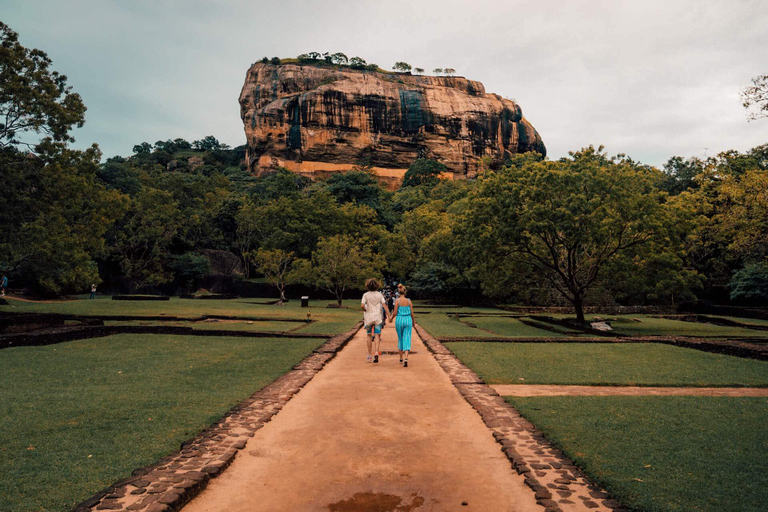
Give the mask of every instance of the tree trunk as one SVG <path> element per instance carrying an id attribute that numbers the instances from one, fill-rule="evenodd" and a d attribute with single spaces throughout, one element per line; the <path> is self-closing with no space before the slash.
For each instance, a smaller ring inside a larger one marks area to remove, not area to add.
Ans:
<path id="1" fill-rule="evenodd" d="M 573 299 L 572 303 L 574 307 L 576 315 L 576 321 L 582 324 L 585 323 L 584 310 L 583 297 L 577 297 Z"/>

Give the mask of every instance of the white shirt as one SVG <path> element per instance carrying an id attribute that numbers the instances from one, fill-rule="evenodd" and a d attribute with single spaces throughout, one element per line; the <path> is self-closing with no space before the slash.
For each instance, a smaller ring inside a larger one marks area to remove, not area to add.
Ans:
<path id="1" fill-rule="evenodd" d="M 383 294 L 377 291 L 369 291 L 364 294 L 360 303 L 365 306 L 364 319 L 364 323 L 366 326 L 373 325 L 378 325 L 382 323 L 382 307 L 384 307 L 386 303 Z"/>

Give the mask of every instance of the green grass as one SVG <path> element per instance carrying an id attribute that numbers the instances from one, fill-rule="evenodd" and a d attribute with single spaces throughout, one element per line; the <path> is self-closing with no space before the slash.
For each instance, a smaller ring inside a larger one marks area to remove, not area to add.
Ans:
<path id="1" fill-rule="evenodd" d="M 302 327 L 303 323 L 293 322 L 278 321 L 216 320 L 212 320 L 199 322 L 179 321 L 145 320 L 138 320 L 134 321 L 104 321 L 105 325 L 112 326 L 148 326 L 189 327 L 195 330 L 249 331 L 274 332 L 283 332 L 288 330 Z"/>
<path id="2" fill-rule="evenodd" d="M 768 416 L 768 400 L 763 398 L 699 397 L 545 397 L 529 398 L 507 397 L 508 401 L 516 407 L 596 481 L 624 504 L 640 511 L 655 512 L 755 512 L 764 511 L 768 502 Z"/>
<path id="3" fill-rule="evenodd" d="M 486 317 L 471 317 L 461 319 L 471 323 L 481 329 L 488 330 L 500 335 L 511 337 L 545 337 L 549 338 L 566 336 L 566 334 L 547 330 L 524 324 L 519 319 L 504 317 L 500 318 Z"/>
<path id="4" fill-rule="evenodd" d="M 710 353 L 655 343 L 634 344 L 540 343 L 457 342 L 448 344 L 449 348 L 465 363 L 490 384 L 632 385 L 653 386 L 768 386 L 768 362 Z"/>
<path id="5" fill-rule="evenodd" d="M 712 315 L 705 315 L 712 318 L 716 318 L 735 321 L 747 325 L 764 326 L 768 326 L 768 320 L 764 319 L 760 319 L 743 317 L 732 317 Z"/>
<path id="6" fill-rule="evenodd" d="M 661 318 L 655 318 L 649 315 L 586 315 L 588 320 L 598 316 L 608 320 L 616 333 L 635 336 L 661 335 L 715 337 L 768 337 L 768 331 L 760 331 L 739 327 L 731 327 L 705 323 L 691 322 Z M 571 318 L 573 315 L 550 315 L 555 317 L 566 318 Z M 742 320 L 732 317 L 723 317 L 739 321 Z"/>
<path id="7" fill-rule="evenodd" d="M 418 311 L 415 307 L 414 315 L 416 322 L 429 332 L 432 336 L 439 337 L 481 337 L 485 338 L 502 337 L 501 335 L 495 335 L 479 329 L 470 327 L 466 324 L 459 321 L 454 316 L 449 316 L 441 312 L 433 312 L 427 315 L 419 315 Z M 467 319 L 471 321 L 475 319 Z"/>
<path id="8" fill-rule="evenodd" d="M 166 316 L 184 318 L 195 318 L 205 315 L 216 315 L 249 318 L 306 319 L 309 311 L 312 319 L 317 321 L 309 332 L 332 334 L 345 332 L 352 328 L 356 322 L 362 318 L 358 300 L 346 300 L 343 308 L 325 308 L 331 301 L 310 301 L 310 308 L 301 308 L 298 300 L 289 301 L 284 306 L 256 304 L 260 299 L 239 299 L 229 300 L 172 298 L 168 301 L 113 301 L 107 296 L 100 296 L 95 300 L 73 300 L 47 303 L 22 301 L 10 299 L 11 307 L 6 306 L 0 307 L 0 311 L 17 312 L 53 313 L 87 315 Z M 191 326 L 197 329 L 241 329 L 235 325 L 224 322 L 211 322 L 209 328 L 207 323 L 192 324 L 182 323 L 177 325 Z M 299 325 L 276 322 L 273 327 L 263 329 L 279 331 L 290 329 Z M 255 321 L 248 329 L 259 330 Z"/>
<path id="9" fill-rule="evenodd" d="M 0 352 L 0 512 L 63 511 L 113 482 L 179 448 L 179 444 L 222 416 L 228 409 L 288 370 L 323 341 L 314 339 L 212 338 L 154 335 L 118 335 L 109 337 L 64 343 L 42 347 L 6 348 Z"/>

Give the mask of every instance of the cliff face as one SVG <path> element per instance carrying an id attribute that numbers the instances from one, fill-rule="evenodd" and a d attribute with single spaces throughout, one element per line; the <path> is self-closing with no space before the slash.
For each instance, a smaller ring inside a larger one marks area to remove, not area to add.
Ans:
<path id="1" fill-rule="evenodd" d="M 432 158 L 444 163 L 454 178 L 473 177 L 477 169 L 477 160 L 484 156 L 502 159 L 511 154 L 529 151 L 546 152 L 540 136 L 522 114 L 520 107 L 514 102 L 486 92 L 482 83 L 459 77 L 416 76 L 288 64 L 276 65 L 258 63 L 249 68 L 240 97 L 241 113 L 247 139 L 246 158 L 252 173 L 259 174 L 279 165 L 304 174 L 316 175 L 345 170 L 366 159 L 379 176 L 393 184 L 399 183 L 410 164 L 418 157 Z"/>

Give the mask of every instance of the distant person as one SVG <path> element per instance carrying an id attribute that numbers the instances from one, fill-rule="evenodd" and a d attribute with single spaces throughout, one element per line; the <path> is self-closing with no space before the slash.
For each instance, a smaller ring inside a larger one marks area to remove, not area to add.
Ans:
<path id="1" fill-rule="evenodd" d="M 1 296 L 5 296 L 8 284 L 8 279 L 6 275 L 4 274 L 0 274 L 2 277 L 0 280 L 0 287 L 2 291 Z"/>
<path id="2" fill-rule="evenodd" d="M 90 299 L 95 299 L 96 289 L 96 285 L 95 283 L 91 285 L 91 290 Z"/>
<path id="3" fill-rule="evenodd" d="M 379 283 L 376 279 L 372 278 L 366 281 L 366 287 L 369 291 L 364 294 L 361 301 L 361 307 L 364 312 L 364 324 L 367 335 L 368 361 L 379 362 L 382 321 L 382 310 L 385 305 L 385 300 L 382 294 L 377 290 L 381 287 Z"/>
<path id="4" fill-rule="evenodd" d="M 395 302 L 395 310 L 392 316 L 398 337 L 398 350 L 403 367 L 408 367 L 408 356 L 411 349 L 411 339 L 413 323 L 413 319 L 412 304 L 411 300 L 406 298 L 407 288 L 401 284 L 398 284 L 399 297 Z"/>
<path id="5" fill-rule="evenodd" d="M 394 295 L 390 292 L 389 294 L 388 292 L 387 304 L 389 312 L 389 315 L 392 316 L 394 310 L 394 306 L 395 300 Z"/>

